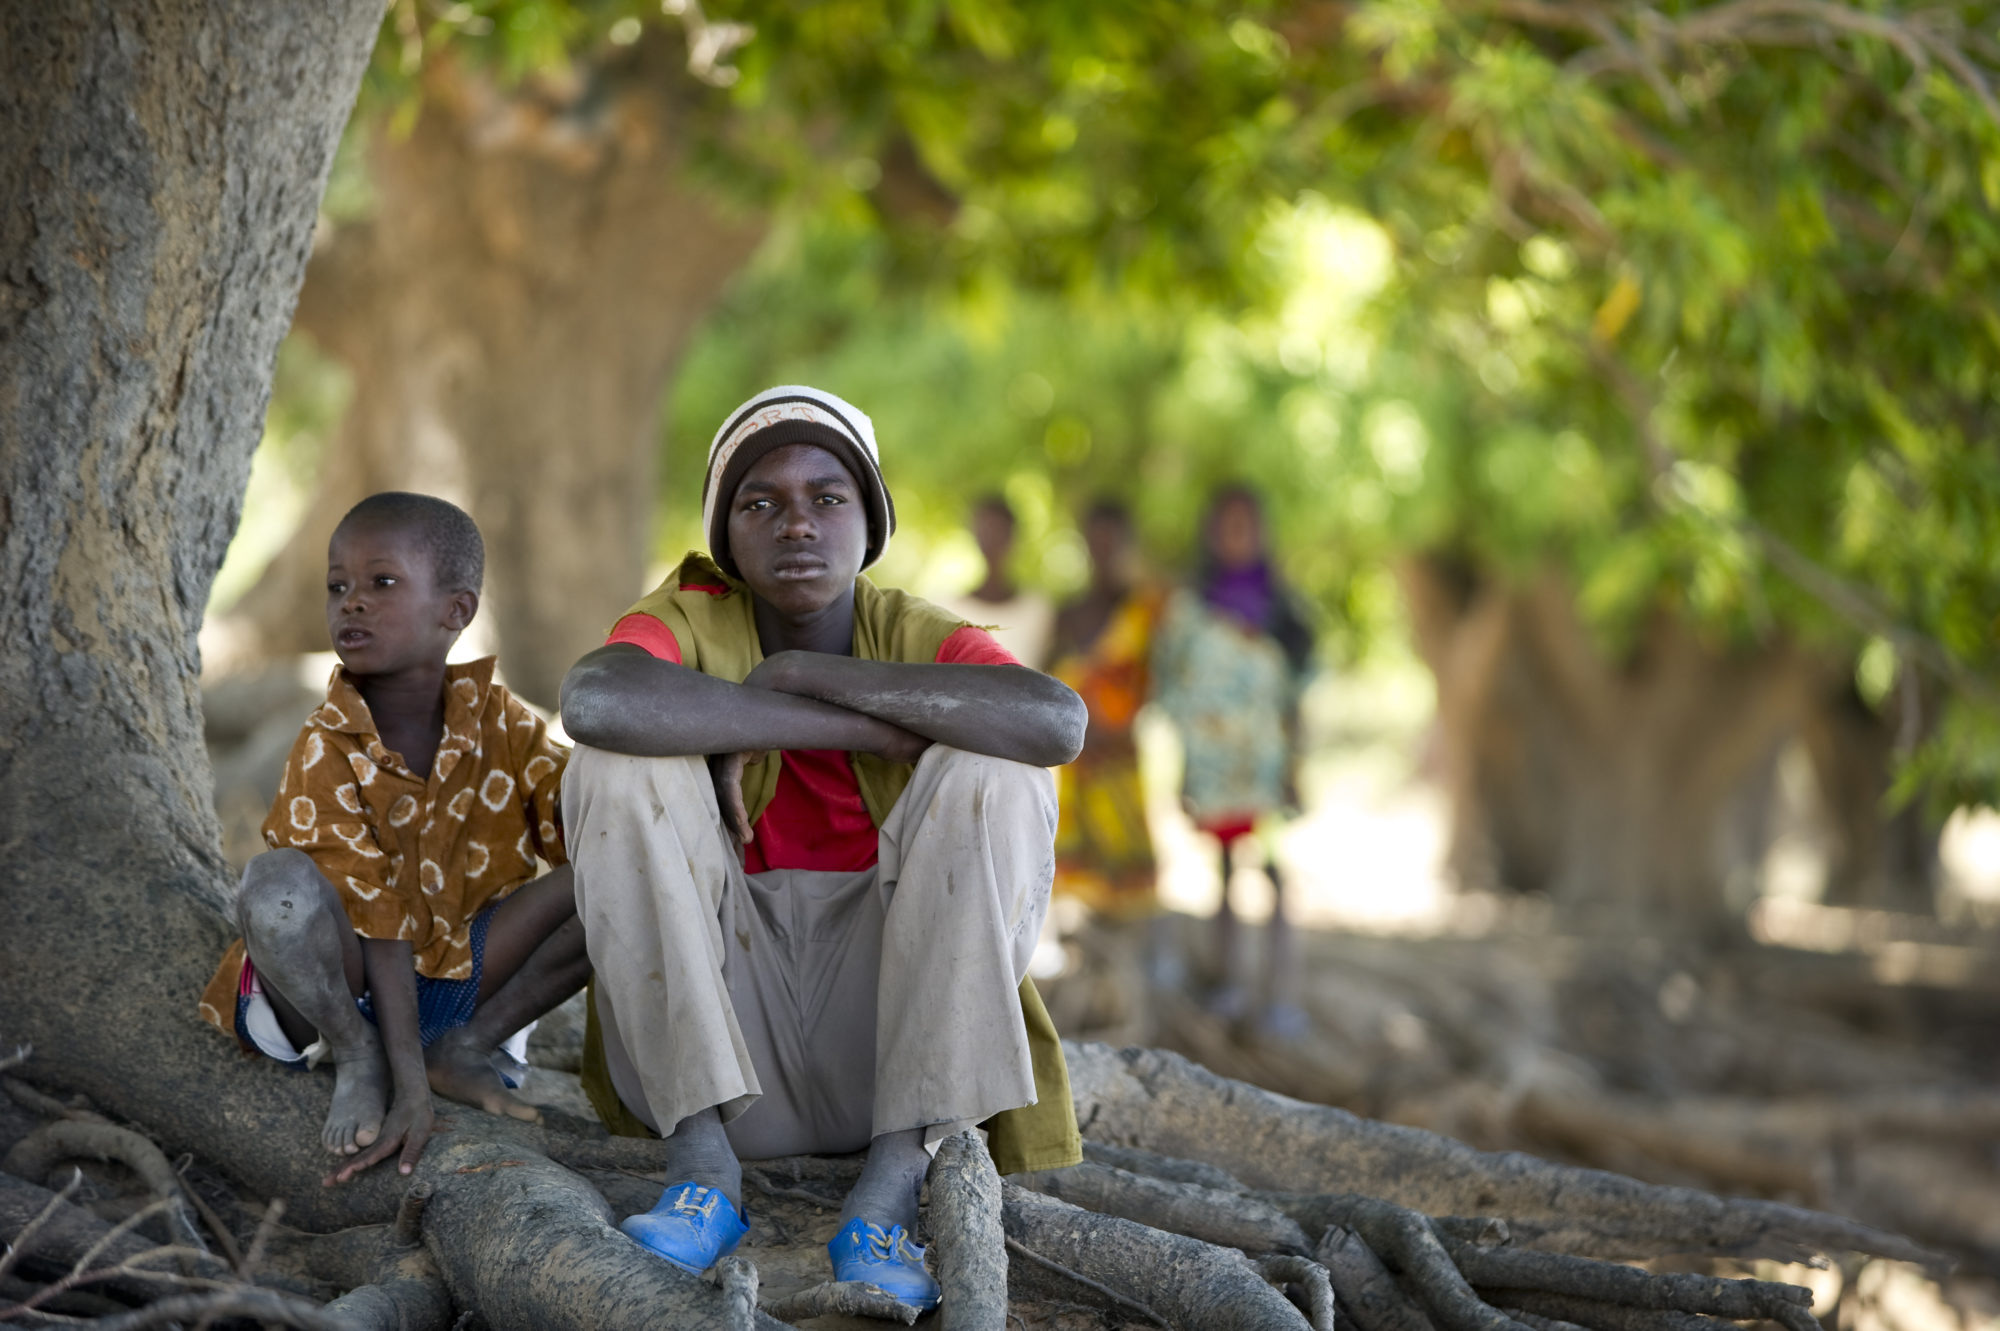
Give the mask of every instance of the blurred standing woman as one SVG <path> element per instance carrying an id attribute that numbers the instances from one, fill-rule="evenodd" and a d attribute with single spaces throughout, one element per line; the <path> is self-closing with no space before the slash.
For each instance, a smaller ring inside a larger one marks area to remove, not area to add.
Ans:
<path id="1" fill-rule="evenodd" d="M 1299 1004 L 1298 943 L 1286 918 L 1283 876 L 1257 832 L 1261 821 L 1294 808 L 1299 689 L 1312 652 L 1312 634 L 1268 558 L 1261 502 L 1247 486 L 1231 485 L 1214 492 L 1204 525 L 1201 566 L 1195 586 L 1173 595 L 1154 656 L 1155 696 L 1180 733 L 1184 749 L 1183 805 L 1198 828 L 1219 841 L 1222 891 L 1214 928 L 1222 984 L 1209 1000 L 1212 1010 L 1231 1019 L 1255 1015 L 1264 1033 L 1291 1039 L 1305 1032 L 1306 1018 Z M 1265 968 L 1269 989 L 1259 996 L 1252 993 L 1250 964 L 1229 896 L 1233 853 L 1238 843 L 1249 843 L 1273 886 L 1273 902 Z"/>
<path id="2" fill-rule="evenodd" d="M 1109 499 L 1096 501 L 1086 516 L 1083 529 L 1092 564 L 1091 583 L 1081 596 L 1064 606 L 1056 616 L 1049 671 L 1081 695 L 1088 709 L 1088 728 L 1082 753 L 1058 774 L 1060 809 L 1054 891 L 1077 897 L 1099 914 L 1123 922 L 1156 915 L 1155 862 L 1148 828 L 1133 723 L 1149 692 L 1149 660 L 1164 598 L 1137 578 L 1130 515 L 1122 504 Z"/>

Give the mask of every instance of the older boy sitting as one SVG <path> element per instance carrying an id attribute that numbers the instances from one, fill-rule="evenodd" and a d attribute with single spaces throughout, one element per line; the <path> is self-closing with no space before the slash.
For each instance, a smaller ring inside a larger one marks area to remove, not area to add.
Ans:
<path id="1" fill-rule="evenodd" d="M 1056 810 L 1049 767 L 1076 755 L 1085 709 L 1068 687 L 1015 661 L 984 632 L 925 602 L 857 576 L 880 556 L 895 526 L 869 419 L 842 399 L 809 388 L 775 388 L 749 400 L 721 427 L 711 448 L 703 516 L 713 560 L 692 554 L 571 671 L 563 691 L 564 724 L 579 743 L 564 783 L 564 805 L 610 1083 L 620 1103 L 667 1140 L 670 1185 L 653 1211 L 626 1221 L 627 1232 L 670 1261 L 699 1272 L 742 1238 L 740 1158 L 868 1150 L 830 1249 L 837 1278 L 871 1282 L 919 1308 L 935 1305 L 938 1290 L 910 1239 L 929 1151 L 942 1137 L 1009 1111 L 1039 1115 L 1026 1129 L 995 1120 L 1015 1168 L 1049 1168 L 1075 1159 L 1075 1127 L 1053 1032 L 1023 975 L 1049 898 Z"/>
<path id="2" fill-rule="evenodd" d="M 565 755 L 540 720 L 492 679 L 493 659 L 447 666 L 447 653 L 477 611 L 484 547 L 473 520 L 453 505 L 428 496 L 385 492 L 362 501 L 345 516 L 330 540 L 326 615 L 339 665 L 292 750 L 263 833 L 270 848 L 246 867 L 236 906 L 244 941 L 231 946 L 201 1000 L 202 1015 L 246 1046 L 302 1069 L 330 1051 L 337 1079 L 322 1142 L 335 1155 L 355 1156 L 328 1181 L 343 1181 L 400 1150 L 400 1171 L 411 1172 L 432 1129 L 431 1090 L 494 1112 L 535 1119 L 538 1112 L 509 1093 L 493 1058 L 503 1041 L 582 987 L 589 972 L 559 828 L 558 792 Z M 558 867 L 536 879 L 536 858 Z"/>

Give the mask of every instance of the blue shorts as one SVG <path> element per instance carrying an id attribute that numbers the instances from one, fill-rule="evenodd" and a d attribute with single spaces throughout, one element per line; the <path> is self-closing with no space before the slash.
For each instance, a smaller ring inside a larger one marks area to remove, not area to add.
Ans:
<path id="1" fill-rule="evenodd" d="M 470 927 L 471 976 L 457 980 L 415 976 L 420 1041 L 426 1047 L 445 1032 L 468 1023 L 475 1011 L 483 970 L 483 957 L 487 930 L 499 903 L 492 904 L 475 917 Z M 247 957 L 236 1003 L 235 1026 L 237 1036 L 245 1046 L 256 1049 L 288 1067 L 305 1070 L 309 1065 L 303 1054 L 285 1058 L 273 1050 L 270 1036 L 252 1016 L 253 1003 L 268 1003 Z M 376 1020 L 370 996 L 364 993 L 355 1000 L 358 1010 L 373 1024 Z"/>

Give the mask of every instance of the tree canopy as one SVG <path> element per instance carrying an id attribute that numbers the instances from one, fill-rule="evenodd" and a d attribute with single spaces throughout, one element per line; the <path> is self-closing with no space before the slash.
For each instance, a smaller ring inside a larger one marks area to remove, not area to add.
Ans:
<path id="1" fill-rule="evenodd" d="M 681 27 L 720 114 L 703 121 L 702 178 L 784 219 L 776 239 L 684 368 L 668 434 L 691 455 L 720 411 L 759 381 L 818 376 L 871 405 L 890 439 L 922 440 L 902 462 L 916 529 L 945 525 L 972 490 L 1005 486 L 1048 540 L 1033 577 L 1062 586 L 1078 573 L 1068 515 L 1089 492 L 1126 488 L 1160 549 L 1184 546 L 1203 481 L 1245 474 L 1269 489 L 1292 572 L 1359 647 L 1396 622 L 1385 560 L 1436 551 L 1507 576 L 1560 568 L 1611 652 L 1662 606 L 1694 620 L 1719 644 L 1791 636 L 1855 661 L 1859 691 L 1879 707 L 1914 665 L 1950 684 L 1953 712 L 1912 769 L 1957 801 L 2000 796 L 1993 610 L 2000 602 L 2000 455 L 1992 447 L 2000 326 L 1989 299 L 2000 260 L 2000 36 L 1989 8 L 1744 0 L 1712 4 L 1370 3 L 900 5 L 844 0 L 806 7 L 506 1 L 392 7 L 378 47 L 363 117 L 420 115 L 411 76 L 426 59 L 466 59 L 505 79 L 583 79 L 660 24 Z M 676 513 L 691 471 L 683 461 L 667 471 Z"/>

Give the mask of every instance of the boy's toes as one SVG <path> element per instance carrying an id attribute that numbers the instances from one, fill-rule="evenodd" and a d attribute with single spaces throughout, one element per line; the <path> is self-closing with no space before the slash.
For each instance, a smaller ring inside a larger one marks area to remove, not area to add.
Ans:
<path id="1" fill-rule="evenodd" d="M 526 1122 L 540 1122 L 542 1117 L 540 1109 L 511 1095 L 507 1095 L 498 1107 L 488 1106 L 488 1112 L 502 1113 Z"/>
<path id="2" fill-rule="evenodd" d="M 379 1126 L 361 1126 L 354 1131 L 352 1143 L 347 1146 L 346 1154 L 355 1154 L 361 1149 L 373 1144 L 379 1136 L 380 1131 Z"/>

